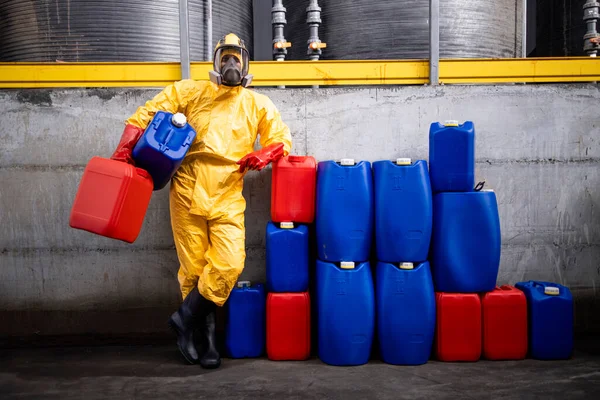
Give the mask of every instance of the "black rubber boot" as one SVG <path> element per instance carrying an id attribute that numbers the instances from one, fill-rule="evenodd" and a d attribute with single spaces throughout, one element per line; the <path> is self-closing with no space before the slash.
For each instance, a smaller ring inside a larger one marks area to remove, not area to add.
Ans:
<path id="1" fill-rule="evenodd" d="M 199 362 L 199 355 L 194 343 L 194 331 L 199 322 L 204 321 L 206 315 L 214 311 L 214 303 L 206 299 L 201 295 L 196 287 L 187 295 L 182 304 L 176 312 L 172 314 L 168 321 L 170 326 L 177 335 L 177 344 L 181 353 L 188 363 L 195 364 Z"/>
<path id="2" fill-rule="evenodd" d="M 216 329 L 215 316 L 215 312 L 212 312 L 206 316 L 205 321 L 205 327 L 204 331 L 205 341 L 205 351 L 203 355 L 200 360 L 201 368 L 212 369 L 217 368 L 221 365 L 221 360 L 220 355 L 216 347 L 216 342 L 215 333 Z"/>

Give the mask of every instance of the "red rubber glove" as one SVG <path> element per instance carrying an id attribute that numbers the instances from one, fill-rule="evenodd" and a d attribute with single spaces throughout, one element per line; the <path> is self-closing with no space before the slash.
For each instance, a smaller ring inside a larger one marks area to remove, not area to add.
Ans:
<path id="1" fill-rule="evenodd" d="M 245 156 L 236 163 L 240 165 L 239 172 L 244 172 L 245 169 L 252 170 L 261 170 L 271 162 L 283 157 L 284 153 L 284 143 L 275 143 L 251 153 Z"/>
<path id="2" fill-rule="evenodd" d="M 143 129 L 131 124 L 127 124 L 124 130 L 120 141 L 116 149 L 110 159 L 125 162 L 130 164 L 135 165 L 134 161 L 132 157 L 132 151 L 135 146 L 137 142 L 144 133 L 144 129 Z"/>

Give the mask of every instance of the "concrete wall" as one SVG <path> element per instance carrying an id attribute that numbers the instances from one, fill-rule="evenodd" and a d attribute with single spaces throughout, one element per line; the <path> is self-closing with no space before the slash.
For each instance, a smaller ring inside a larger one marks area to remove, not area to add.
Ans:
<path id="1" fill-rule="evenodd" d="M 428 159 L 428 124 L 445 119 L 474 120 L 476 127 L 477 179 L 485 179 L 498 195 L 503 242 L 499 284 L 531 279 L 553 280 L 570 286 L 576 298 L 577 331 L 600 331 L 600 299 L 595 285 L 600 285 L 600 122 L 597 111 L 600 95 L 597 85 L 583 85 L 541 85 L 406 87 L 358 89 L 260 89 L 274 100 L 293 133 L 293 153 L 314 155 L 318 160 L 346 157 L 373 161 L 403 156 Z M 109 156 L 119 140 L 124 120 L 158 90 L 112 89 L 74 90 L 0 90 L 0 322 L 0 335 L 163 332 L 167 316 L 180 302 L 176 274 L 178 266 L 169 224 L 167 190 L 154 193 L 139 239 L 130 245 L 69 228 L 68 221 L 71 205 L 85 164 L 93 155 Z M 264 234 L 270 206 L 270 169 L 247 174 L 244 192 L 247 202 L 247 265 L 242 277 L 256 281 L 265 280 Z"/>

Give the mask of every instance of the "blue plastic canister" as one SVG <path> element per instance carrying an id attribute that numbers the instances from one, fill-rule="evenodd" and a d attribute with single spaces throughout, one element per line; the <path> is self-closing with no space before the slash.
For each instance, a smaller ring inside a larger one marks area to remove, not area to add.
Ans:
<path id="1" fill-rule="evenodd" d="M 375 246 L 378 261 L 391 262 L 421 262 L 427 259 L 430 245 L 432 226 L 432 195 L 428 170 L 426 161 L 420 159 L 413 164 L 410 159 L 399 159 L 395 162 L 387 161 L 378 161 L 373 163 L 375 210 Z"/>
<path id="2" fill-rule="evenodd" d="M 528 309 L 529 351 L 532 358 L 544 360 L 569 359 L 573 350 L 573 321 L 574 317 L 573 300 L 570 290 L 561 284 L 539 281 L 518 282 L 515 287 L 524 292 L 527 299 Z"/>
<path id="3" fill-rule="evenodd" d="M 132 155 L 137 167 L 144 169 L 152 176 L 154 183 L 154 190 L 162 189 L 171 179 L 181 164 L 196 136 L 194 129 L 187 123 L 185 115 L 181 113 L 172 114 L 164 111 L 158 111 L 133 149 Z"/>
<path id="4" fill-rule="evenodd" d="M 449 121 L 444 124 L 437 122 L 431 124 L 429 138 L 429 162 L 432 192 L 461 192 L 472 191 L 474 187 L 475 147 L 475 132 L 473 122 L 467 121 L 461 124 L 455 121 Z"/>
<path id="5" fill-rule="evenodd" d="M 276 225 L 272 222 L 268 222 L 266 232 L 266 264 L 267 290 L 270 292 L 308 292 L 309 275 L 308 254 L 309 250 L 308 233 L 308 228 L 304 225 L 295 225 L 291 222 L 283 222 Z"/>
<path id="6" fill-rule="evenodd" d="M 436 306 L 435 295 L 429 263 L 425 262 L 415 266 L 411 263 L 392 264 L 379 262 L 376 268 L 376 289 L 377 328 L 381 357 L 384 362 L 397 365 L 418 365 L 426 363 L 429 359 L 433 342 L 436 320 Z"/>
<path id="7" fill-rule="evenodd" d="M 431 262 L 435 287 L 437 292 L 466 293 L 471 293 L 492 291 L 495 287 L 500 263 L 501 237 L 498 209 L 495 193 L 489 189 L 477 192 L 453 193 L 439 193 L 433 196 L 433 229 L 431 249 Z"/>
<path id="8" fill-rule="evenodd" d="M 235 289 L 233 289 L 226 303 L 225 345 L 227 354 L 233 358 L 252 358 L 259 357 L 263 354 L 265 345 L 265 311 L 266 297 L 263 285 L 257 284 L 252 287 L 248 281 L 240 281 Z"/>
<path id="9" fill-rule="evenodd" d="M 316 268 L 318 337 L 318 351 L 319 357 L 324 363 L 341 366 L 360 365 L 368 362 L 371 350 L 374 333 L 375 315 L 374 286 L 369 262 L 360 263 L 356 266 L 351 262 L 343 262 L 338 265 L 317 260 Z"/>
<path id="10" fill-rule="evenodd" d="M 371 165 L 369 161 L 361 161 L 356 164 L 350 159 L 342 159 L 339 163 L 334 161 L 325 161 L 318 164 L 317 174 L 316 215 L 316 238 L 318 249 L 318 258 L 324 261 L 335 262 L 348 261 L 361 262 L 369 259 L 371 247 L 373 230 L 373 191 Z"/>

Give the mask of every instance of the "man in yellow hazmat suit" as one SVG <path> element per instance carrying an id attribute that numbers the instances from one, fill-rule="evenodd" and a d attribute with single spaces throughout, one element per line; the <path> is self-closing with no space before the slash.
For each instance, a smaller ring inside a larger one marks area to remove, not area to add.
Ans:
<path id="1" fill-rule="evenodd" d="M 132 149 L 158 110 L 183 113 L 198 135 L 172 180 L 170 188 L 170 212 L 172 229 L 180 266 L 178 276 L 183 302 L 179 309 L 170 317 L 169 323 L 178 336 L 177 343 L 182 354 L 189 363 L 199 363 L 205 368 L 217 368 L 220 364 L 220 357 L 215 346 L 214 308 L 224 304 L 244 267 L 245 257 L 245 233 L 244 220 L 245 200 L 242 195 L 243 177 L 246 170 L 261 170 L 269 163 L 289 154 L 291 147 L 290 129 L 282 122 L 279 112 L 269 98 L 246 88 L 253 77 L 248 74 L 249 56 L 244 44 L 235 34 L 228 34 L 219 41 L 215 49 L 213 70 L 210 74 L 210 81 L 182 80 L 168 86 L 152 99 L 139 108 L 127 121 L 120 143 L 111 158 L 133 164 Z M 206 352 L 200 356 L 194 344 L 194 331 L 197 326 L 203 328 Z M 259 133 L 261 150 L 253 151 L 253 147 Z"/>

